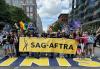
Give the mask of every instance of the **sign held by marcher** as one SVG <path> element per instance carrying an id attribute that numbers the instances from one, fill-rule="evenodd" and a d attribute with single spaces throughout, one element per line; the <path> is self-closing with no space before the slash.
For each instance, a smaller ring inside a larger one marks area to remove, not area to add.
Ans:
<path id="1" fill-rule="evenodd" d="M 22 52 L 48 52 L 59 53 L 72 54 L 76 54 L 76 51 L 78 42 L 76 40 L 72 39 L 57 38 L 44 38 L 30 37 L 20 37 L 19 47 L 19 51 Z"/>

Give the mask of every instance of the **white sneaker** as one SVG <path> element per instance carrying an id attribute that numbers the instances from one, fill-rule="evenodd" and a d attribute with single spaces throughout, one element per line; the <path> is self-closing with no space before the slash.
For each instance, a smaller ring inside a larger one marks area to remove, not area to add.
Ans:
<path id="1" fill-rule="evenodd" d="M 93 57 L 94 57 L 94 54 L 90 55 Z"/>
<path id="2" fill-rule="evenodd" d="M 89 57 L 92 58 L 92 56 Z"/>

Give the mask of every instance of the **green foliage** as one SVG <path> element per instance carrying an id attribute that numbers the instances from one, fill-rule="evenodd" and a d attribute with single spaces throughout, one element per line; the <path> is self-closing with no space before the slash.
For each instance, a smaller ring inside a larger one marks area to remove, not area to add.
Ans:
<path id="1" fill-rule="evenodd" d="M 0 21 L 6 21 L 5 18 L 6 18 L 6 14 L 4 14 L 8 11 L 6 10 L 7 8 L 7 4 L 6 6 L 5 0 L 0 0 Z"/>
<path id="2" fill-rule="evenodd" d="M 3 23 L 0 23 L 0 33 L 2 29 L 3 29 L 4 25 Z"/>
<path id="3" fill-rule="evenodd" d="M 58 32 L 56 31 L 61 30 L 60 24 L 61 25 L 59 22 L 56 22 L 52 29 L 53 31 L 54 32 Z"/>
<path id="4" fill-rule="evenodd" d="M 22 9 L 14 6 L 9 6 L 8 11 L 8 12 L 10 16 L 9 16 L 12 23 L 14 23 L 18 22 L 22 20 L 23 21 L 29 21 L 30 20 L 26 15 Z"/>
<path id="5" fill-rule="evenodd" d="M 22 20 L 22 21 L 26 21 L 30 22 L 30 20 L 26 15 L 22 9 L 14 6 L 9 5 L 5 3 L 5 0 L 0 0 L 0 21 L 2 22 L 6 22 L 12 24 L 10 25 L 14 25 L 14 23 L 17 23 Z"/>

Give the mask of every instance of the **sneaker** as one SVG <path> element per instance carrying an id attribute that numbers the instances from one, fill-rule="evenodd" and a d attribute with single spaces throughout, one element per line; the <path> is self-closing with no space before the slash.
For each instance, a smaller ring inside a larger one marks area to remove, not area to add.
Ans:
<path id="1" fill-rule="evenodd" d="M 92 58 L 92 56 L 88 57 L 91 58 Z"/>
<path id="2" fill-rule="evenodd" d="M 94 57 L 94 54 L 90 55 L 93 57 Z"/>

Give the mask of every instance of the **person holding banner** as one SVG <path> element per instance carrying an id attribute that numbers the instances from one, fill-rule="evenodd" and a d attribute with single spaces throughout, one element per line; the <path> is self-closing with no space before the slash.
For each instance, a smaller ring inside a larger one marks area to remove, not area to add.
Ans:
<path id="1" fill-rule="evenodd" d="M 29 52 L 29 57 L 33 56 L 32 55 L 32 52 Z M 32 33 L 31 32 L 29 37 L 31 37 L 29 38 L 33 37 Z"/>
<path id="2" fill-rule="evenodd" d="M 92 33 L 88 33 L 88 50 L 90 58 L 92 58 L 94 55 L 93 49 L 93 45 L 95 42 L 95 38 Z"/>
<path id="3" fill-rule="evenodd" d="M 19 47 L 19 37 L 17 33 L 18 32 L 14 32 L 14 42 L 16 53 L 15 55 L 18 57 L 20 56 Z"/>
<path id="4" fill-rule="evenodd" d="M 8 38 L 4 39 L 3 38 L 2 45 L 3 43 L 3 48 L 4 52 L 3 50 L 4 56 L 9 56 L 9 53 L 10 51 L 8 47 L 9 47 L 9 43 L 7 39 Z"/>
<path id="5" fill-rule="evenodd" d="M 85 59 L 85 55 L 84 52 L 85 54 L 84 45 L 85 47 L 83 39 L 81 38 L 80 37 L 79 42 L 77 49 L 77 58 L 81 59 L 83 56 Z"/>

